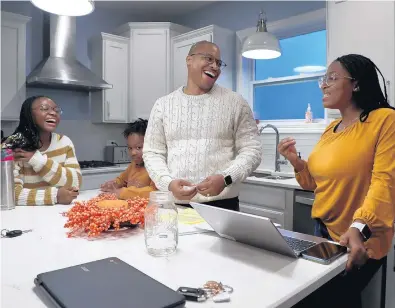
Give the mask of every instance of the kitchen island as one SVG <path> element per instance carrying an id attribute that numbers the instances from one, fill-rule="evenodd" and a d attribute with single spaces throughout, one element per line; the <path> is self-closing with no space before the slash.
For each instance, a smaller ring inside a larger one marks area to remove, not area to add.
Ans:
<path id="1" fill-rule="evenodd" d="M 13 229 L 33 229 L 33 231 L 16 238 L 1 238 L 2 270 L 1 308 L 17 308 L 21 307 L 38 308 L 52 307 L 49 302 L 35 287 L 33 280 L 40 273 L 108 257 L 117 257 L 175 290 L 181 286 L 199 287 L 209 280 L 215 280 L 234 287 L 234 292 L 229 303 L 216 304 L 209 300 L 203 303 L 187 302 L 186 307 L 260 307 L 290 307 L 331 279 L 344 269 L 347 256 L 343 256 L 330 265 L 322 265 L 301 259 L 297 260 L 218 237 L 212 233 L 179 236 L 179 245 L 176 253 L 166 258 L 156 258 L 148 255 L 145 248 L 143 230 L 137 229 L 107 233 L 101 237 L 92 239 L 82 238 L 67 238 L 66 230 L 63 226 L 66 220 L 61 214 L 71 206 L 57 205 L 49 207 L 21 207 L 2 213 L 2 228 Z M 98 190 L 82 191 L 78 200 L 85 200 L 97 195 Z M 181 232 L 184 226 L 180 225 Z"/>

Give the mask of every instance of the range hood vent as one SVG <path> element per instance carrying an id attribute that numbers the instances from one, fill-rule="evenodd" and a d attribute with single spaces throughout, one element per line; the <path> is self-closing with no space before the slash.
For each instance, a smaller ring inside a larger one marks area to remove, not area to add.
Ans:
<path id="1" fill-rule="evenodd" d="M 50 14 L 44 14 L 44 31 L 43 36 L 44 50 L 44 60 L 40 62 L 36 68 L 31 72 L 27 78 L 26 84 L 30 87 L 40 87 L 86 91 L 95 91 L 109 89 L 113 87 L 105 81 L 79 62 L 76 57 L 75 52 L 76 22 L 75 17 Z"/>

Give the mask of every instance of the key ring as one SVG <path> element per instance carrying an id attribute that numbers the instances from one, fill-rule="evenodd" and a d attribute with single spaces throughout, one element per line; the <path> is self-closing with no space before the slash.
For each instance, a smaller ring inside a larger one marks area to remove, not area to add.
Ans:
<path id="1" fill-rule="evenodd" d="M 2 229 L 1 232 L 1 237 L 3 238 L 7 237 L 6 234 L 6 233 L 10 231 L 7 229 Z"/>

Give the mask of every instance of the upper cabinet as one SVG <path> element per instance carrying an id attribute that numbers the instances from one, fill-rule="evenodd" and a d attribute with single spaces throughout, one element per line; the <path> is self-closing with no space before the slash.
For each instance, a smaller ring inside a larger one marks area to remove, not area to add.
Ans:
<path id="1" fill-rule="evenodd" d="M 1 120 L 6 120 L 15 121 L 19 120 L 20 108 L 26 96 L 25 82 L 26 78 L 26 25 L 30 20 L 32 18 L 16 14 L 2 11 L 1 14 Z"/>
<path id="2" fill-rule="evenodd" d="M 395 15 L 395 3 L 391 1 L 327 1 L 327 24 L 328 46 L 328 65 L 339 56 L 351 53 L 358 53 L 371 59 L 381 71 L 386 81 L 387 89 L 389 85 L 389 98 L 392 105 L 394 105 L 394 59 Z M 336 117 L 339 115 L 338 111 L 328 110 L 328 117 Z M 379 79 L 381 83 L 381 75 Z"/>
<path id="3" fill-rule="evenodd" d="M 229 30 L 213 25 L 196 30 L 174 37 L 172 40 L 173 71 L 172 82 L 172 89 L 174 90 L 182 86 L 185 86 L 187 82 L 187 73 L 186 58 L 191 47 L 196 42 L 204 40 L 215 43 L 219 46 L 221 54 L 221 58 L 227 65 L 222 71 L 220 76 L 217 81 L 218 84 L 224 87 L 234 90 L 234 62 L 235 54 L 234 56 L 235 42 L 235 33 Z"/>
<path id="4" fill-rule="evenodd" d="M 122 37 L 110 34 L 103 33 L 98 37 L 93 38 L 90 42 L 91 70 L 104 79 L 108 83 L 112 85 L 113 89 L 91 92 L 92 122 L 116 123 L 124 123 L 128 122 L 128 88 L 129 84 L 128 73 L 128 49 L 129 39 Z"/>
<path id="5" fill-rule="evenodd" d="M 148 119 L 152 108 L 156 100 L 161 97 L 170 93 L 172 89 L 171 84 L 171 38 L 192 29 L 168 22 L 138 23 L 130 22 L 120 27 L 113 32 L 116 34 L 129 38 L 129 102 L 128 107 L 129 121 L 132 121 L 140 117 Z"/>

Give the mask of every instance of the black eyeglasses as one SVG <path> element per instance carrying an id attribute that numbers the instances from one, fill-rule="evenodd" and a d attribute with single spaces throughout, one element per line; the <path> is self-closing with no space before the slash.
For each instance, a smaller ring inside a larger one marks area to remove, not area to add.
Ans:
<path id="1" fill-rule="evenodd" d="M 223 68 L 227 66 L 222 60 L 217 59 L 211 55 L 210 54 L 202 53 L 193 53 L 195 54 L 190 54 L 190 56 L 198 55 L 202 56 L 203 59 L 209 64 L 213 64 L 215 62 L 218 67 L 222 69 Z"/>
<path id="2" fill-rule="evenodd" d="M 43 112 L 44 113 L 48 113 L 50 109 L 51 109 L 58 114 L 61 115 L 63 112 L 61 108 L 57 106 L 56 107 L 52 107 L 48 105 L 43 105 L 45 104 L 41 105 L 40 104 L 39 110 Z"/>

